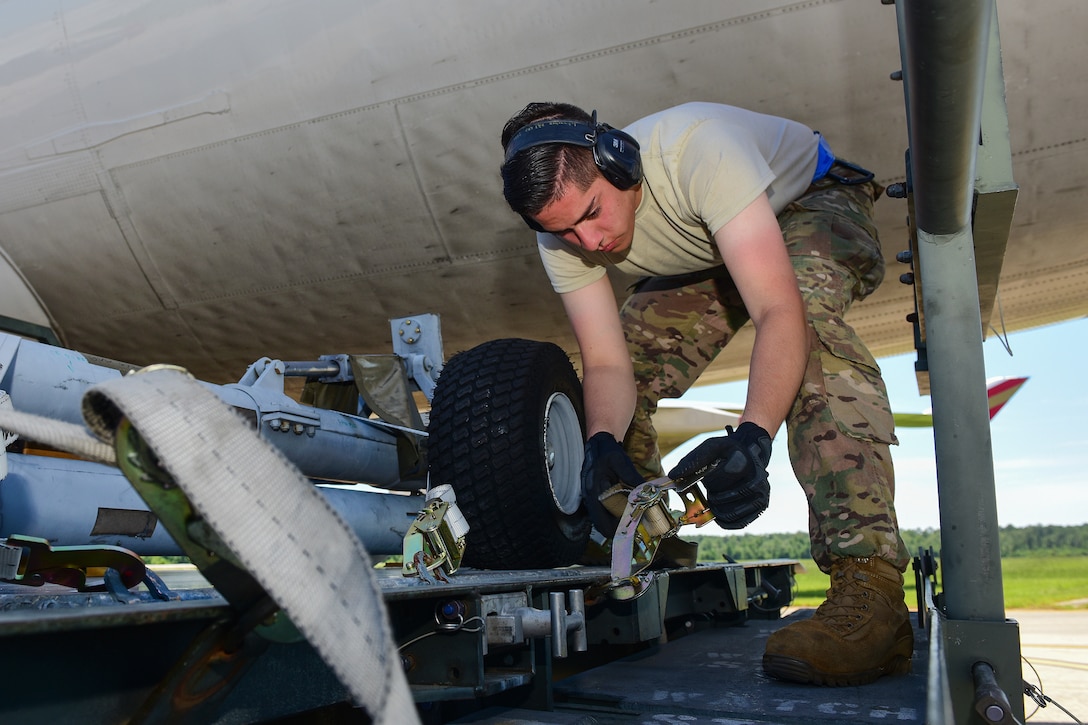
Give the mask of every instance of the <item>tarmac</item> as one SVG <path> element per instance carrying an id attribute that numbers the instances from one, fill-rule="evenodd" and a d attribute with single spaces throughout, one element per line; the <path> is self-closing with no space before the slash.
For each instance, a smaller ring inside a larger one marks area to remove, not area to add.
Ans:
<path id="1" fill-rule="evenodd" d="M 1020 632 L 1023 678 L 1028 684 L 1040 688 L 1045 696 L 1054 701 L 1041 708 L 1033 699 L 1025 697 L 1024 705 L 1027 722 L 1036 725 L 1062 724 L 1088 721 L 1088 609 L 1073 610 L 1009 610 L 1006 617 L 1018 621 Z M 1073 714 L 1067 714 L 1061 707 Z"/>

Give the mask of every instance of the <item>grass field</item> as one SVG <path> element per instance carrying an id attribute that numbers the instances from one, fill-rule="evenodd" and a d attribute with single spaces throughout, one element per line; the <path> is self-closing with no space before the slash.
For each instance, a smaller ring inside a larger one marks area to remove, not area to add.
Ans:
<path id="1" fill-rule="evenodd" d="M 1088 556 L 1040 556 L 1007 558 L 1002 560 L 1002 575 L 1006 609 L 1088 609 Z M 828 579 L 810 559 L 803 562 L 806 572 L 797 574 L 794 605 L 803 607 L 816 606 L 824 600 Z M 908 568 L 905 577 L 906 603 L 913 610 L 918 606 L 913 568 Z M 942 584 L 942 571 L 938 568 L 938 582 Z"/>

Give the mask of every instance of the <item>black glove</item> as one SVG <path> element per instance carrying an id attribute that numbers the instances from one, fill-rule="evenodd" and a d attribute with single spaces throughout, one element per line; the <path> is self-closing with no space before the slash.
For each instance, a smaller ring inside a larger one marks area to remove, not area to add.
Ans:
<path id="1" fill-rule="evenodd" d="M 753 522 L 769 505 L 769 483 L 767 469 L 771 453 L 771 438 L 765 429 L 751 422 L 744 422 L 735 431 L 727 426 L 727 435 L 708 439 L 683 458 L 667 475 L 674 480 L 701 478 L 707 493 L 707 503 L 719 526 L 726 529 L 741 529 Z"/>
<path id="2" fill-rule="evenodd" d="M 585 455 L 581 473 L 582 494 L 590 518 L 595 528 L 602 534 L 609 538 L 614 536 L 620 520 L 608 511 L 599 500 L 600 495 L 617 484 L 622 484 L 632 488 L 645 482 L 616 438 L 610 433 L 602 431 L 595 434 L 585 444 Z"/>

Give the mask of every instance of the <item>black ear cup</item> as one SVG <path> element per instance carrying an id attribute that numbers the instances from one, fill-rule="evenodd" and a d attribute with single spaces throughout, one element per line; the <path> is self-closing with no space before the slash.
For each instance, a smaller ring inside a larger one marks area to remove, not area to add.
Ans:
<path id="1" fill-rule="evenodd" d="M 642 177 L 641 162 L 638 142 L 627 133 L 602 124 L 597 127 L 596 140 L 593 150 L 595 162 L 607 180 L 621 190 L 629 189 L 640 182 Z"/>
<path id="2" fill-rule="evenodd" d="M 561 143 L 591 148 L 596 165 L 608 181 L 621 190 L 629 189 L 641 181 L 642 175 L 639 145 L 629 134 L 606 125 L 596 123 L 596 113 L 594 110 L 592 124 L 567 119 L 550 119 L 528 125 L 516 133 L 508 144 L 505 156 L 507 162 L 521 151 L 536 146 L 552 143 Z"/>

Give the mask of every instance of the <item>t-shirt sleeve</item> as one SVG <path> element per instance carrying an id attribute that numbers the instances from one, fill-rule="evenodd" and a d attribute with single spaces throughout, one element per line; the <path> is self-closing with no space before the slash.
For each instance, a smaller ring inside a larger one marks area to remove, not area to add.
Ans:
<path id="1" fill-rule="evenodd" d="M 692 131 L 678 162 L 678 181 L 694 215 L 703 221 L 712 236 L 767 189 L 775 178 L 775 174 L 763 157 L 755 140 L 722 123 L 711 120 L 702 123 Z"/>
<path id="2" fill-rule="evenodd" d="M 606 268 L 588 260 L 560 239 L 552 234 L 537 233 L 537 247 L 546 272 L 556 293 L 571 292 L 586 286 L 606 275 Z"/>

